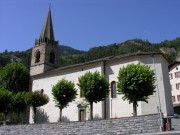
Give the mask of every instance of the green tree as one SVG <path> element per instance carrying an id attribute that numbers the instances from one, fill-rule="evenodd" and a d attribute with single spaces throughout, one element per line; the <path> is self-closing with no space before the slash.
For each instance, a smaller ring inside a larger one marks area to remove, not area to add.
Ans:
<path id="1" fill-rule="evenodd" d="M 16 93 L 22 91 L 28 91 L 29 89 L 29 72 L 22 64 L 13 62 L 8 64 L 5 67 L 0 70 L 0 88 L 6 89 Z"/>
<path id="2" fill-rule="evenodd" d="M 36 92 L 32 92 L 30 96 L 30 102 L 33 109 L 34 116 L 33 119 L 35 124 L 36 122 L 36 110 L 37 112 L 36 108 L 44 105 L 48 103 L 49 102 L 49 98 L 46 94 L 42 94 L 38 91 L 34 91 Z"/>
<path id="3" fill-rule="evenodd" d="M 120 68 L 118 76 L 118 82 L 117 87 L 119 92 L 120 92 L 124 95 L 122 99 L 124 100 L 128 100 L 130 102 L 128 103 L 133 103 L 133 116 L 137 116 L 137 102 L 140 101 L 149 102 L 146 100 L 150 97 L 149 96 L 153 94 L 155 87 L 155 75 L 153 70 L 150 70 L 150 67 L 146 65 L 136 64 L 130 64 L 125 67 Z"/>
<path id="4" fill-rule="evenodd" d="M 105 99 L 109 93 L 109 84 L 104 75 L 102 75 L 98 72 L 97 71 L 93 73 L 89 72 L 88 72 L 82 76 L 78 79 L 79 81 L 78 85 L 83 94 L 85 98 L 89 103 L 90 105 L 90 118 L 92 121 L 93 117 L 93 102 L 95 102 L 96 103 Z"/>
<path id="5" fill-rule="evenodd" d="M 18 123 L 23 121 L 23 115 L 21 118 L 20 115 L 22 114 L 26 111 L 27 107 L 28 105 L 29 107 L 30 101 L 29 97 L 28 99 L 27 96 L 28 92 L 17 92 L 19 93 L 14 93 L 12 97 L 12 108 L 13 112 L 17 113 L 17 121 Z"/>
<path id="6" fill-rule="evenodd" d="M 5 122 L 6 120 L 6 118 L 11 109 L 12 105 L 11 103 L 12 101 L 12 92 L 8 91 L 9 90 L 0 89 L 0 113 L 3 113 L 5 117 L 4 120 Z"/>
<path id="7" fill-rule="evenodd" d="M 68 106 L 69 102 L 70 102 L 74 101 L 77 95 L 77 90 L 75 89 L 75 85 L 72 81 L 68 81 L 68 80 L 63 79 L 59 81 L 58 82 L 54 87 L 53 85 L 52 94 L 53 95 L 56 106 L 57 107 L 60 109 L 60 122 L 62 119 L 62 109 Z"/>

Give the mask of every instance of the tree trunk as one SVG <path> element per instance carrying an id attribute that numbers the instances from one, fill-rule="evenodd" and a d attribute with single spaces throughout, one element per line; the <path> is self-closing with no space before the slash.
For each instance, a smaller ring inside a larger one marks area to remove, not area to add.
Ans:
<path id="1" fill-rule="evenodd" d="M 133 101 L 133 116 L 137 116 L 137 101 Z"/>
<path id="2" fill-rule="evenodd" d="M 33 107 L 34 117 L 34 123 L 36 123 L 36 107 Z"/>
<path id="3" fill-rule="evenodd" d="M 90 105 L 90 120 L 93 120 L 93 102 L 91 102 Z"/>
<path id="4" fill-rule="evenodd" d="M 62 109 L 60 109 L 60 123 L 62 120 Z"/>
<path id="5" fill-rule="evenodd" d="M 7 113 L 4 113 L 4 118 L 3 125 L 6 125 Z"/>
<path id="6" fill-rule="evenodd" d="M 17 123 L 21 122 L 20 121 L 20 111 L 18 111 L 17 114 L 18 120 L 17 118 Z"/>

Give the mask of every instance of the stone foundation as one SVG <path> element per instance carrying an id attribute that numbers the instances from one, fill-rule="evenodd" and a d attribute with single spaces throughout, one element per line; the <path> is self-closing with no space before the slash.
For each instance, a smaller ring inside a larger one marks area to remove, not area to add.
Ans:
<path id="1" fill-rule="evenodd" d="M 159 130 L 159 115 L 157 114 L 151 114 L 153 115 L 148 115 L 133 117 L 120 118 L 105 120 L 83 121 L 85 122 L 70 122 L 60 123 L 42 124 L 38 124 L 18 125 L 12 125 L 0 126 L 0 135 L 52 135 L 93 135 L 91 134 L 100 135 L 111 135 L 130 134 L 147 133 L 158 132 Z"/>

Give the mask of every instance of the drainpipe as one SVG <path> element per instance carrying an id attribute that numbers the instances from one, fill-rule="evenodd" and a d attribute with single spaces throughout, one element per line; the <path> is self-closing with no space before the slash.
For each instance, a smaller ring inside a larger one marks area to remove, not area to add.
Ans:
<path id="1" fill-rule="evenodd" d="M 112 106 L 112 97 L 111 100 L 111 118 L 113 118 Z"/>

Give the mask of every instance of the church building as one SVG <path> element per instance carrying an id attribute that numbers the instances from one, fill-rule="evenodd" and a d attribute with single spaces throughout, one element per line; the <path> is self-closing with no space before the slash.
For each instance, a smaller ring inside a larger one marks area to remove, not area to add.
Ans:
<path id="1" fill-rule="evenodd" d="M 74 101 L 70 103 L 68 107 L 62 110 L 62 114 L 65 120 L 70 121 L 81 121 L 88 120 L 90 116 L 90 108 L 89 106 L 81 95 L 79 87 L 77 85 L 79 77 L 83 75 L 88 71 L 93 72 L 97 71 L 104 75 L 108 80 L 110 85 L 109 90 L 109 96 L 103 101 L 93 104 L 93 110 L 94 118 L 99 119 L 106 119 L 120 117 L 125 117 L 132 116 L 133 110 L 133 105 L 121 98 L 124 96 L 116 91 L 117 85 L 117 78 L 120 68 L 129 64 L 133 63 L 137 64 L 139 63 L 149 65 L 156 75 L 156 86 L 155 93 L 148 98 L 148 103 L 142 102 L 138 102 L 137 113 L 139 115 L 143 115 L 159 113 L 159 109 L 163 113 L 164 117 L 173 115 L 173 107 L 172 103 L 170 85 L 168 69 L 169 64 L 165 57 L 160 53 L 144 53 L 140 52 L 112 57 L 108 57 L 84 63 L 58 68 L 59 63 L 58 58 L 59 57 L 58 50 L 58 41 L 55 40 L 54 36 L 52 20 L 51 14 L 51 10 L 49 8 L 48 14 L 41 33 L 39 39 L 35 41 L 35 45 L 32 50 L 32 54 L 30 72 L 32 84 L 32 91 L 39 91 L 43 93 L 48 95 L 50 99 L 49 103 L 37 109 L 37 123 L 44 122 L 58 122 L 60 110 L 55 106 L 55 102 L 53 101 L 52 88 L 58 81 L 62 79 L 66 79 L 74 82 L 77 90 L 77 97 Z M 31 108 L 30 113 L 30 123 L 33 123 L 33 114 Z"/>

